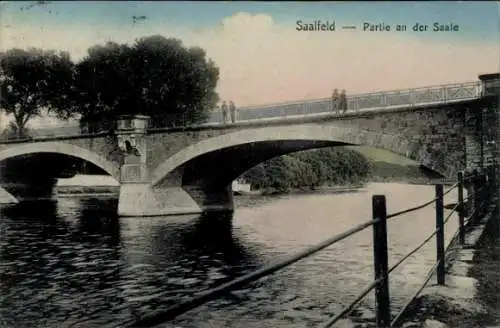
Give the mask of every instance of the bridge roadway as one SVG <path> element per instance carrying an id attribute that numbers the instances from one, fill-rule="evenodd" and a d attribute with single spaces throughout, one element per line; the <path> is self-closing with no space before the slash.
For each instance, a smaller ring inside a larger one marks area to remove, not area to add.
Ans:
<path id="1" fill-rule="evenodd" d="M 346 113 L 351 114 L 358 113 L 362 114 L 368 111 L 375 111 L 383 109 L 411 108 L 415 108 L 433 105 L 439 105 L 479 99 L 484 91 L 483 85 L 479 80 L 470 82 L 458 83 L 408 89 L 384 91 L 351 95 L 347 95 L 347 109 Z M 237 109 L 237 121 L 262 121 L 291 118 L 297 118 L 305 116 L 313 116 L 332 113 L 332 98 L 320 98 L 322 99 L 303 100 L 248 107 L 242 107 Z M 81 134 L 79 124 L 66 124 L 61 126 L 33 129 L 30 134 L 35 138 L 42 137 L 76 136 Z M 207 122 L 201 125 L 206 126 L 217 124 L 222 124 L 222 116 L 219 110 L 213 110 L 210 115 Z"/>

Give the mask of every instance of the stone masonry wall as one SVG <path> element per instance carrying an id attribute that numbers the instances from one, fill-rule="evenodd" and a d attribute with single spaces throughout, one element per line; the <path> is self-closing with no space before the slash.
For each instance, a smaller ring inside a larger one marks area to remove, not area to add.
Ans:
<path id="1" fill-rule="evenodd" d="M 477 106 L 474 102 L 465 105 L 436 108 L 411 109 L 406 111 L 375 113 L 364 118 L 356 118 L 352 120 L 344 120 L 339 124 L 355 124 L 360 130 L 381 131 L 390 134 L 403 136 L 412 141 L 409 151 L 410 158 L 422 158 L 426 161 L 436 164 L 436 169 L 448 176 L 456 174 L 450 170 L 456 171 L 465 167 L 464 127 L 464 116 L 467 108 Z"/>
<path id="2" fill-rule="evenodd" d="M 11 149 L 15 147 L 30 145 L 32 146 L 32 151 L 36 152 L 36 149 L 43 144 L 50 143 L 62 144 L 65 148 L 64 144 L 68 145 L 67 151 L 77 153 L 77 151 L 72 151 L 71 146 L 76 146 L 87 150 L 98 155 L 115 166 L 114 167 L 116 176 L 119 177 L 119 170 L 123 161 L 123 156 L 117 148 L 117 144 L 113 137 L 97 137 L 93 138 L 58 139 L 48 140 L 46 142 L 16 143 L 0 144 L 0 152 L 4 150 Z M 54 152 L 58 152 L 58 150 L 54 148 Z"/>
<path id="3" fill-rule="evenodd" d="M 76 139 L 66 140 L 65 142 L 69 143 L 82 148 L 90 150 L 94 152 L 102 157 L 108 161 L 114 164 L 119 168 L 123 162 L 123 156 L 122 152 L 118 149 L 118 145 L 115 136 L 107 136 L 103 137 L 80 139 Z"/>
<path id="4" fill-rule="evenodd" d="M 364 131 L 374 131 L 402 137 L 410 141 L 407 153 L 409 158 L 424 158 L 423 165 L 431 163 L 441 172 L 453 177 L 456 171 L 465 168 L 464 122 L 467 108 L 474 108 L 479 105 L 475 102 L 460 105 L 436 108 L 426 108 L 379 112 L 361 114 L 356 113 L 340 118 L 323 119 L 315 124 L 330 124 L 352 128 L 360 134 Z M 186 131 L 152 134 L 148 135 L 148 155 L 147 164 L 151 171 L 171 156 L 188 146 L 205 139 L 218 136 L 242 129 L 251 129 L 256 127 L 250 126 L 241 126 L 237 125 L 223 129 L 215 127 L 211 129 L 202 129 L 195 131 Z M 278 123 L 266 123 L 270 125 Z"/>

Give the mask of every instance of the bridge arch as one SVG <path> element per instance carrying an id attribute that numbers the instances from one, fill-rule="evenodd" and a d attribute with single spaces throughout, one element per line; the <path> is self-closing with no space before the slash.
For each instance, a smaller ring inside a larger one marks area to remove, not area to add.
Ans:
<path id="1" fill-rule="evenodd" d="M 424 150 L 427 146 L 399 135 L 394 135 L 382 132 L 363 130 L 354 126 L 340 125 L 299 124 L 257 128 L 237 131 L 200 141 L 183 149 L 167 159 L 154 170 L 151 175 L 151 182 L 153 186 L 160 184 L 168 175 L 187 163 L 209 153 L 219 152 L 223 150 L 250 144 L 254 144 L 256 148 L 259 144 L 274 142 L 296 142 L 296 146 L 277 155 L 269 156 L 269 158 L 297 151 L 330 146 L 349 145 L 367 146 L 386 150 L 414 161 L 444 176 L 449 176 L 453 168 L 443 168 Z M 310 144 L 300 145 L 301 141 Z"/>
<path id="2" fill-rule="evenodd" d="M 116 166 L 116 165 L 97 154 L 84 148 L 79 147 L 68 143 L 58 142 L 34 142 L 36 143 L 22 144 L 0 151 L 0 162 L 7 159 L 28 154 L 45 153 L 53 153 L 65 155 L 78 158 L 89 162 L 97 166 L 105 171 L 118 181 L 120 181 L 120 168 Z"/>

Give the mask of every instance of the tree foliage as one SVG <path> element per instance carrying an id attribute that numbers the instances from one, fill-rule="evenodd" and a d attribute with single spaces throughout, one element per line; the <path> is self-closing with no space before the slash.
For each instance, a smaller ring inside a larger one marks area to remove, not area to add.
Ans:
<path id="1" fill-rule="evenodd" d="M 14 140 L 19 138 L 20 136 L 25 138 L 29 137 L 31 130 L 26 127 L 25 127 L 20 131 L 15 121 L 10 121 L 5 128 L 1 131 L 0 135 L 0 139 L 3 140 Z"/>
<path id="2" fill-rule="evenodd" d="M 339 147 L 329 148 L 299 152 L 274 158 L 258 165 L 244 173 L 241 177 L 251 184 L 252 189 L 259 190 L 269 190 L 280 193 L 288 192 L 293 189 L 314 189 L 318 187 L 326 185 L 345 184 L 355 184 L 363 181 L 370 175 L 370 166 L 367 160 L 360 154 L 354 151 Z"/>
<path id="3" fill-rule="evenodd" d="M 68 112 L 67 107 L 72 87 L 74 69 L 74 65 L 71 61 L 68 53 L 62 52 L 48 51 L 32 48 L 27 50 L 13 49 L 0 53 L 0 109 L 13 116 L 18 136 L 26 135 L 26 124 L 31 118 L 42 115 L 44 109 L 57 114 L 60 118 L 68 118 Z"/>
<path id="4" fill-rule="evenodd" d="M 105 122 L 111 124 L 118 115 L 137 114 L 150 115 L 153 127 L 180 125 L 205 121 L 210 111 L 217 104 L 218 96 L 215 90 L 219 77 L 219 70 L 213 61 L 207 58 L 204 50 L 197 47 L 185 48 L 180 40 L 156 35 L 137 39 L 133 45 L 121 44 L 110 42 L 104 45 L 97 45 L 89 48 L 87 56 L 77 64 L 72 63 L 67 53 L 34 49 L 12 49 L 0 54 L 1 98 L 1 108 L 7 115 L 12 114 L 19 134 L 26 133 L 25 127 L 30 118 L 42 115 L 45 109 L 63 119 L 81 114 L 82 121 Z"/>
<path id="5" fill-rule="evenodd" d="M 118 115 L 137 114 L 150 115 L 152 126 L 168 126 L 205 121 L 210 110 L 219 99 L 215 90 L 219 77 L 219 70 L 211 60 L 207 59 L 205 51 L 198 47 L 185 48 L 180 40 L 155 35 L 138 39 L 132 46 L 110 42 L 103 46 L 99 45 L 90 48 L 87 56 L 76 66 L 76 91 L 75 99 L 84 120 L 112 119 Z"/>

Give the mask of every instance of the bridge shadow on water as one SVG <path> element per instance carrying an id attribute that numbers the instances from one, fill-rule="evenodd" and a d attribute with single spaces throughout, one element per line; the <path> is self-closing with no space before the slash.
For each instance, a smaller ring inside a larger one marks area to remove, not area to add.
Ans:
<path id="1" fill-rule="evenodd" d="M 69 198 L 62 201 L 32 201 L 0 209 L 0 327 L 123 327 L 149 310 L 170 305 L 177 300 L 191 297 L 195 293 L 216 286 L 250 270 L 260 264 L 251 247 L 242 245 L 232 228 L 232 213 L 206 213 L 200 216 L 184 217 L 118 218 L 116 214 L 116 200 Z"/>

